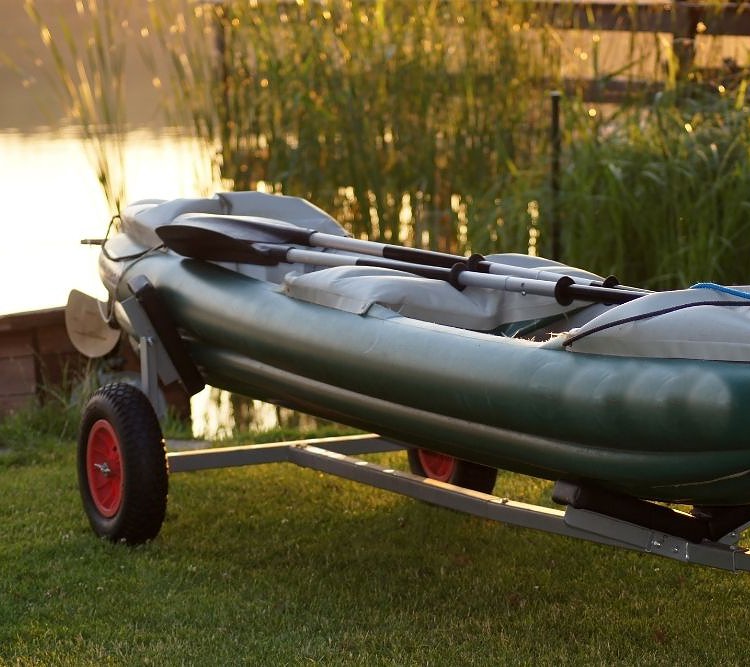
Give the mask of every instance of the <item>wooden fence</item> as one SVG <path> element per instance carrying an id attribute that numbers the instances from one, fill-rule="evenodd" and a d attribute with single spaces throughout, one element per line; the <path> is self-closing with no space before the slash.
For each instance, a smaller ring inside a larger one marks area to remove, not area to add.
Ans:
<path id="1" fill-rule="evenodd" d="M 737 37 L 750 36 L 750 3 L 716 3 L 675 0 L 639 0 L 621 3 L 604 0 L 600 1 L 530 0 L 531 5 L 538 8 L 547 23 L 560 30 L 579 30 L 601 32 L 617 31 L 643 33 L 659 33 L 672 36 L 672 45 L 677 63 L 677 76 L 683 78 L 696 74 L 714 74 L 719 77 L 746 70 L 735 63 L 724 63 L 724 67 L 709 72 L 695 66 L 696 44 L 701 39 L 713 37 Z M 630 93 L 657 92 L 663 85 L 655 81 L 629 81 L 608 78 L 604 81 L 566 80 L 566 88 L 583 94 L 584 99 L 594 102 L 618 102 Z"/>

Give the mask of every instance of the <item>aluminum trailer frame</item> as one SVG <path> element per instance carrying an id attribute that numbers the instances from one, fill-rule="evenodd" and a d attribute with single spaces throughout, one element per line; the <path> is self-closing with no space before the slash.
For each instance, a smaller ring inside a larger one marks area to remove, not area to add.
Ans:
<path id="1" fill-rule="evenodd" d="M 401 450 L 404 446 L 371 434 L 361 435 L 232 447 L 210 448 L 191 451 L 174 451 L 167 454 L 170 472 L 177 473 L 238 466 L 287 462 L 475 516 L 516 526 L 657 555 L 688 563 L 694 563 L 732 571 L 750 571 L 750 551 L 736 545 L 741 531 L 732 531 L 722 541 L 697 543 L 591 511 L 567 507 L 564 511 L 516 501 L 503 497 L 478 492 L 388 467 L 350 455 Z"/>

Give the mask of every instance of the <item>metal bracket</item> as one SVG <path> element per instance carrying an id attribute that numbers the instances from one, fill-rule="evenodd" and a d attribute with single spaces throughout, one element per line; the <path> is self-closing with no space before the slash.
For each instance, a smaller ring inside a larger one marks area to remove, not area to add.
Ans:
<path id="1" fill-rule="evenodd" d="M 749 522 L 742 525 L 728 533 L 720 539 L 718 541 L 719 543 L 727 545 L 736 545 L 744 531 L 750 528 L 750 522 Z"/>
<path id="2" fill-rule="evenodd" d="M 135 297 L 131 296 L 120 302 L 132 328 L 138 338 L 138 347 L 141 377 L 141 390 L 145 393 L 155 410 L 159 413 L 161 400 L 159 391 L 158 380 L 167 385 L 179 379 L 179 375 L 145 312 Z"/>
<path id="3" fill-rule="evenodd" d="M 612 537 L 617 540 L 622 547 L 662 556 L 688 563 L 695 563 L 732 571 L 750 571 L 750 554 L 748 550 L 721 542 L 710 542 L 694 543 L 687 540 L 615 519 L 591 511 L 568 507 L 565 514 L 565 524 L 596 536 Z"/>
<path id="4" fill-rule="evenodd" d="M 372 434 L 345 436 L 228 447 L 190 449 L 190 451 L 172 451 L 167 454 L 170 472 L 188 472 L 209 469 L 291 461 L 291 452 L 298 446 L 317 446 L 336 449 L 340 453 L 357 455 L 402 450 L 404 446 Z M 176 446 L 176 441 L 167 441 L 167 447 Z"/>

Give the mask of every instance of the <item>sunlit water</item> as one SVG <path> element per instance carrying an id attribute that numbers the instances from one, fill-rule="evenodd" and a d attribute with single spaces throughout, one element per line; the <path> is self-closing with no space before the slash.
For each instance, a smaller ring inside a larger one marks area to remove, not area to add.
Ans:
<path id="1" fill-rule="evenodd" d="M 104 295 L 96 268 L 98 248 L 80 245 L 80 239 L 103 237 L 113 212 L 108 208 L 97 179 L 79 138 L 62 133 L 0 134 L 0 190 L 2 237 L 0 255 L 0 314 L 63 306 L 72 287 L 100 296 Z M 196 146 L 188 139 L 139 131 L 129 136 L 125 158 L 125 178 L 128 200 L 194 196 L 210 182 L 208 165 L 201 165 Z"/>

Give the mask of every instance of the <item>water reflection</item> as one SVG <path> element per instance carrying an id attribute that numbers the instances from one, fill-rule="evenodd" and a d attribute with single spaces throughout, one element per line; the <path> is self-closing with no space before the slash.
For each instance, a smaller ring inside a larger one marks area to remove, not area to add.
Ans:
<path id="1" fill-rule="evenodd" d="M 192 398 L 191 405 L 193 414 L 192 427 L 194 437 L 215 440 L 226 439 L 241 433 L 268 431 L 274 429 L 283 429 L 299 431 L 312 431 L 325 422 L 309 415 L 211 387 L 207 388 Z"/>
<path id="2" fill-rule="evenodd" d="M 97 271 L 98 248 L 80 245 L 80 239 L 103 236 L 113 212 L 108 208 L 78 136 L 74 132 L 62 130 L 28 133 L 0 132 L 0 199 L 2 203 L 0 257 L 0 315 L 63 306 L 71 289 L 76 288 L 100 298 L 107 298 Z M 125 152 L 125 177 L 128 199 L 191 197 L 210 194 L 221 186 L 212 187 L 210 166 L 194 141 L 167 131 L 142 130 L 128 134 Z M 311 429 L 317 424 L 311 417 L 208 387 L 191 401 L 194 436 L 210 438 L 226 437 L 237 431 L 264 430 L 277 427 Z"/>

